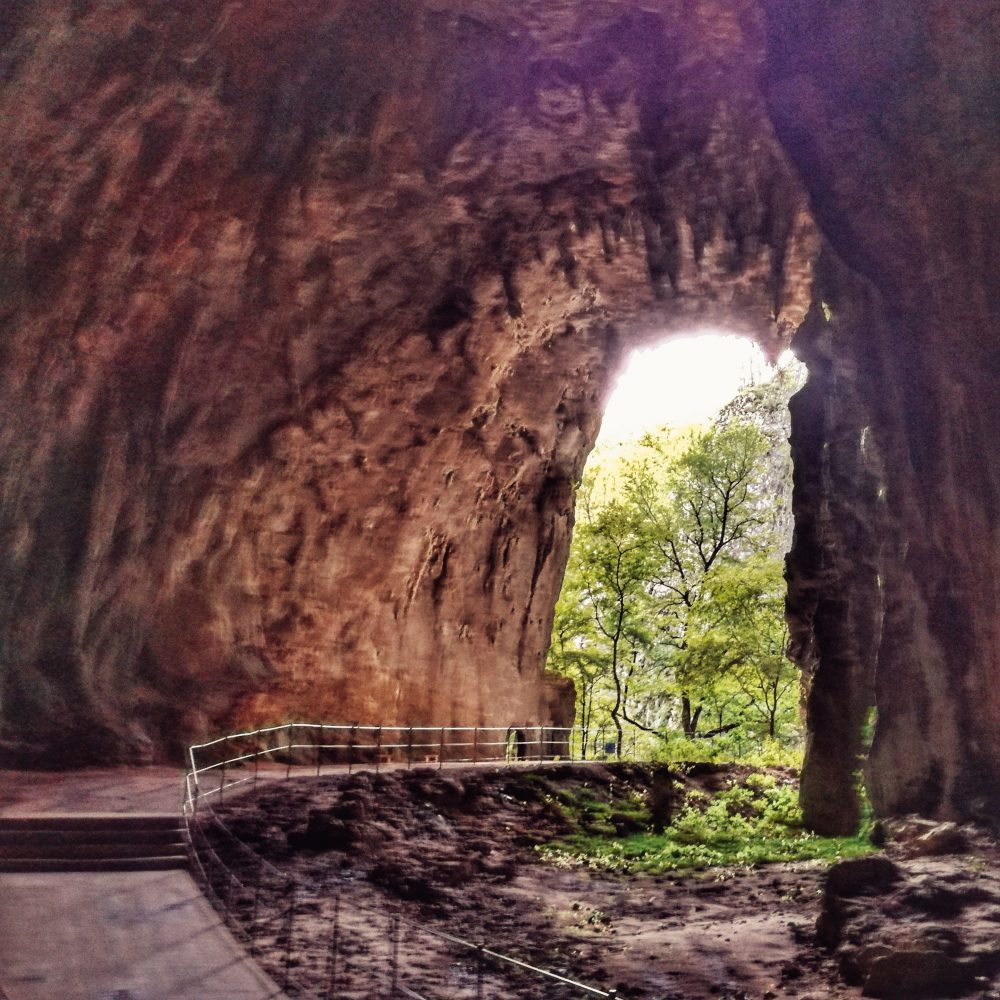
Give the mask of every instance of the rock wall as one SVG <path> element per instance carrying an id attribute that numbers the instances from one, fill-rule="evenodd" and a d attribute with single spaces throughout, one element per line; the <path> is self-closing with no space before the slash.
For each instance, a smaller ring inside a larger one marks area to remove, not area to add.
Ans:
<path id="1" fill-rule="evenodd" d="M 998 123 L 1000 10 L 993 2 L 804 5 L 767 2 L 770 45 L 766 76 L 769 107 L 779 135 L 809 188 L 814 214 L 829 247 L 817 269 L 816 304 L 798 342 L 810 366 L 810 384 L 793 408 L 793 447 L 797 468 L 797 541 L 790 559 L 790 603 L 800 660 L 814 672 L 803 799 L 815 824 L 831 831 L 850 827 L 860 722 L 875 699 L 877 721 L 867 775 L 875 807 L 882 814 L 911 812 L 994 821 L 1000 807 L 1000 721 L 997 518 L 1000 459 L 997 265 L 1000 261 L 1000 138 Z"/>
<path id="2" fill-rule="evenodd" d="M 614 372 L 629 347 L 712 322 L 751 335 L 776 352 L 795 330 L 811 376 L 793 411 L 797 533 L 788 566 L 796 657 L 812 677 L 804 802 L 816 826 L 850 826 L 860 727 L 874 698 L 879 716 L 869 774 L 877 808 L 979 817 L 1000 807 L 996 611 L 998 234 L 997 11 L 991 0 L 849 0 L 830 6 L 781 0 L 524 0 L 515 6 L 493 0 L 311 0 L 279 6 L 267 0 L 8 0 L 0 17 L 0 114 L 9 134 L 0 168 L 0 547 L 0 740 L 16 761 L 167 757 L 190 737 L 237 725 L 305 716 L 407 724 L 551 722 L 565 707 L 541 671 L 572 522 L 572 496 Z"/>
<path id="3" fill-rule="evenodd" d="M 292 717 L 430 724 L 555 721 L 560 699 L 543 682 L 543 662 L 572 522 L 572 490 L 596 434 L 609 381 L 628 346 L 716 320 L 779 349 L 806 312 L 817 241 L 799 184 L 774 138 L 756 82 L 763 55 L 762 20 L 750 4 L 610 4 L 450 2 L 312 3 L 46 0 L 7 7 L 0 114 L 12 137 L 0 166 L 2 380 L 2 734 L 12 755 L 58 760 L 160 757 L 204 731 Z"/>

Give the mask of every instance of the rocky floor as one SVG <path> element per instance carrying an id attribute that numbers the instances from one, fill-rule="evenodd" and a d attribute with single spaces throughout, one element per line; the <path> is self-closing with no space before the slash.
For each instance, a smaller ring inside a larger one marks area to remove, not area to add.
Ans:
<path id="1" fill-rule="evenodd" d="M 265 966 L 294 993 L 297 987 L 344 998 L 386 996 L 393 981 L 436 1000 L 470 997 L 560 998 L 583 994 L 520 972 L 437 935 L 445 932 L 623 996 L 655 1000 L 726 998 L 805 998 L 997 996 L 1000 983 L 1000 869 L 996 844 L 981 834 L 913 822 L 883 829 L 888 852 L 827 867 L 817 862 L 766 866 L 755 870 L 702 870 L 679 876 L 614 875 L 579 867 L 557 868 L 540 860 L 534 846 L 568 831 L 566 815 L 553 800 L 553 788 L 584 788 L 613 802 L 662 786 L 663 774 L 642 765 L 562 766 L 546 769 L 544 781 L 520 771 L 440 772 L 432 769 L 295 780 L 228 803 L 219 815 L 244 844 L 268 858 L 268 868 L 255 865 L 246 849 L 217 830 L 211 841 L 244 885 L 221 893 L 249 934 Z M 732 773 L 709 768 L 688 775 L 683 782 L 708 791 Z M 626 832 L 635 818 L 612 810 L 609 821 Z M 675 780 L 674 797 L 686 789 Z"/>

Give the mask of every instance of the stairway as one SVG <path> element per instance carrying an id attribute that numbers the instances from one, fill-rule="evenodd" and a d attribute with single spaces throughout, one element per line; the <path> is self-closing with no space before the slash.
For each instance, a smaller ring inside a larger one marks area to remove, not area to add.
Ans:
<path id="1" fill-rule="evenodd" d="M 181 822 L 174 814 L 80 814 L 66 815 L 48 814 L 30 816 L 0 817 L 0 872 L 117 871 L 144 871 L 188 868 L 188 854 Z"/>

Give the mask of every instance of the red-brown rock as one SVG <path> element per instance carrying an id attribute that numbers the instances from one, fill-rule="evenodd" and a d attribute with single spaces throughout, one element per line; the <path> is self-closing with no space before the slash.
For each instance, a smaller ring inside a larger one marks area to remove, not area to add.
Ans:
<path id="1" fill-rule="evenodd" d="M 5 739 L 22 756 L 33 746 L 59 760 L 162 753 L 204 731 L 285 718 L 473 724 L 565 721 L 565 698 L 547 692 L 541 672 L 572 521 L 572 488 L 594 439 L 611 377 L 628 346 L 712 320 L 752 333 L 777 351 L 806 312 L 816 237 L 797 182 L 773 136 L 756 82 L 764 45 L 759 19 L 747 3 L 700 14 L 677 1 L 656 12 L 631 3 L 596 6 L 316 2 L 277 13 L 273 4 L 50 2 L 18 6 L 7 33 L 0 111 L 11 135 L 0 183 L 8 218 L 0 251 L 4 296 L 3 455 Z"/>
<path id="2" fill-rule="evenodd" d="M 781 0 L 551 2 L 264 0 L 12 0 L 0 19 L 0 114 L 8 133 L 0 173 L 0 449 L 1 739 L 18 761 L 161 757 L 203 732 L 289 717 L 432 724 L 562 722 L 566 700 L 546 687 L 541 670 L 572 522 L 572 496 L 615 370 L 629 347 L 712 321 L 750 334 L 776 352 L 808 313 L 797 342 L 811 375 L 793 410 L 797 529 L 788 572 L 796 657 L 812 678 L 804 802 L 816 827 L 850 828 L 861 724 L 874 701 L 879 713 L 869 777 L 878 810 L 983 819 L 1000 807 L 996 512 L 1000 508 L 996 281 L 1000 191 L 996 123 L 996 12 L 989 0 L 852 0 L 832 6 Z"/>

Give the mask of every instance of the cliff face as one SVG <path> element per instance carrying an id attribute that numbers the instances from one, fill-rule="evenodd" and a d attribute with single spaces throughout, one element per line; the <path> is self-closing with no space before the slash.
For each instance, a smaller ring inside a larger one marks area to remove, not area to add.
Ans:
<path id="1" fill-rule="evenodd" d="M 769 3 L 768 104 L 780 138 L 800 169 L 828 247 L 817 269 L 815 306 L 798 339 L 811 368 L 810 384 L 793 408 L 793 447 L 797 468 L 797 541 L 790 558 L 790 603 L 801 661 L 815 669 L 803 800 L 814 822 L 831 830 L 849 824 L 859 724 L 875 700 L 877 724 L 867 773 L 874 803 L 880 813 L 910 812 L 994 821 L 1000 801 L 997 518 L 1000 453 L 998 430 L 1000 207 L 997 110 L 1000 12 L 993 3 L 850 3 L 807 10 L 785 1 Z"/>
<path id="2" fill-rule="evenodd" d="M 2 740 L 19 760 L 161 756 L 206 730 L 297 716 L 428 724 L 552 721 L 560 696 L 544 685 L 542 665 L 572 522 L 572 485 L 593 442 L 611 377 L 629 347 L 711 322 L 748 333 L 776 352 L 809 313 L 799 341 L 813 374 L 795 412 L 798 540 L 790 561 L 791 605 L 801 662 L 814 674 L 809 778 L 849 814 L 856 724 L 876 691 L 880 718 L 872 768 L 879 805 L 970 811 L 961 789 L 996 762 L 995 620 L 994 343 L 997 193 L 989 4 L 846 3 L 821 16 L 778 0 L 560 2 L 271 0 L 16 0 L 0 20 L 0 114 L 10 136 L 0 167 L 0 455 Z M 931 725 L 934 748 L 907 750 Z"/>
<path id="3" fill-rule="evenodd" d="M 572 520 L 572 487 L 595 437 L 608 384 L 627 346 L 702 322 L 723 321 L 778 350 L 806 311 L 816 239 L 801 192 L 771 131 L 755 82 L 763 52 L 760 17 L 745 3 L 695 13 L 685 4 L 581 4 L 349 3 L 275 4 L 68 2 L 19 5 L 6 28 L 1 114 L 13 137 L 2 165 L 3 409 L 3 728 L 15 752 L 130 755 L 142 747 L 155 756 L 203 730 L 290 717 L 434 724 L 552 721 L 541 671 Z"/>

